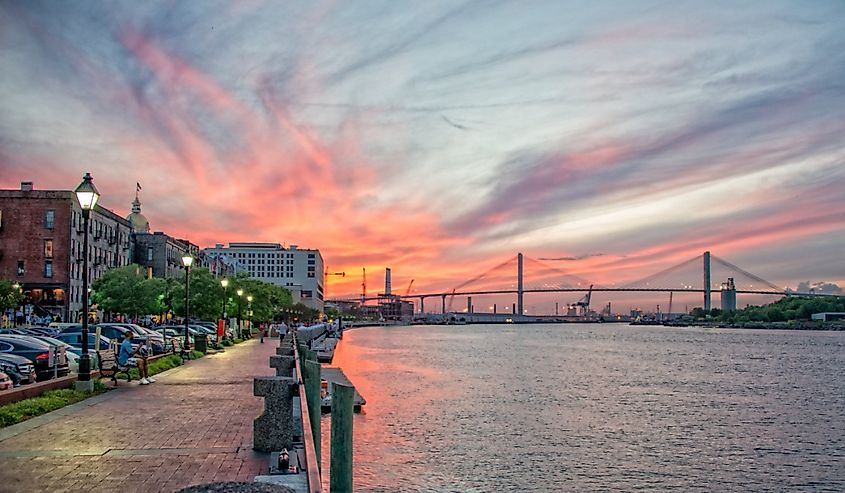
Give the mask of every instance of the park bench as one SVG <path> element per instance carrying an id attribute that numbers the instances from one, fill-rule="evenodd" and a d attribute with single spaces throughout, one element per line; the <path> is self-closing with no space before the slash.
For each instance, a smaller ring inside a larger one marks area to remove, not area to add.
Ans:
<path id="1" fill-rule="evenodd" d="M 100 367 L 100 376 L 110 376 L 115 385 L 117 385 L 117 377 L 121 372 L 127 376 L 127 381 L 131 381 L 130 367 L 126 366 L 120 366 L 117 360 L 117 356 L 113 348 L 108 348 L 110 349 L 97 351 L 98 355 Z"/>

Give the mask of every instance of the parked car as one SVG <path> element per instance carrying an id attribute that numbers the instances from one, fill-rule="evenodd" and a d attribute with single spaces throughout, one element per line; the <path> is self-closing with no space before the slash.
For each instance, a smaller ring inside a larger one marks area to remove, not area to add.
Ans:
<path id="1" fill-rule="evenodd" d="M 0 371 L 0 391 L 9 389 L 14 386 L 12 379 L 4 372 Z"/>
<path id="2" fill-rule="evenodd" d="M 19 335 L 23 335 L 26 334 L 25 329 L 21 328 L 0 328 L 0 335 L 9 334 Z"/>
<path id="3" fill-rule="evenodd" d="M 51 378 L 55 375 L 66 376 L 69 372 L 66 356 L 62 348 L 54 346 L 29 336 L 13 335 L 0 335 L 0 353 L 12 354 L 25 357 L 34 363 L 37 380 L 46 380 Z M 52 346 L 58 357 L 51 361 L 50 354 Z"/>
<path id="4" fill-rule="evenodd" d="M 152 330 L 143 327 L 136 324 L 122 323 L 109 323 L 109 325 L 128 328 L 134 332 L 135 334 L 134 340 L 146 346 L 148 342 L 151 347 L 153 354 L 160 354 L 164 352 L 164 340 L 161 335 Z M 142 343 L 140 342 L 142 338 L 146 342 Z"/>
<path id="5" fill-rule="evenodd" d="M 50 368 L 55 368 L 49 378 L 55 375 L 59 377 L 67 376 L 70 372 L 70 370 L 67 359 L 67 348 L 70 346 L 65 342 L 44 336 L 28 335 L 15 335 L 9 334 L 4 337 L 12 338 L 33 343 L 38 343 L 48 346 L 48 351 L 52 349 L 54 356 L 54 361 L 50 361 Z"/>
<path id="6" fill-rule="evenodd" d="M 216 341 L 217 339 L 216 330 L 200 325 L 193 324 L 188 327 L 194 329 L 201 334 L 205 334 L 208 341 Z"/>
<path id="7" fill-rule="evenodd" d="M 123 334 L 131 329 L 128 328 L 109 324 L 97 324 L 99 325 L 89 327 L 89 338 L 96 336 L 96 329 L 99 328 L 101 335 L 118 343 L 123 340 Z M 76 333 L 81 334 L 81 326 L 72 326 L 63 329 L 60 335 L 63 334 Z M 142 338 L 139 336 L 135 336 L 133 341 L 137 344 L 146 344 L 146 338 Z"/>
<path id="8" fill-rule="evenodd" d="M 32 361 L 24 357 L 12 354 L 0 353 L 0 370 L 7 374 L 12 379 L 14 386 L 31 383 L 35 381 L 34 365 Z"/>
<path id="9" fill-rule="evenodd" d="M 72 351 L 81 354 L 82 338 L 81 331 L 79 332 L 67 332 L 58 334 L 55 338 L 68 344 L 73 348 Z M 111 340 L 101 334 L 99 344 L 98 346 L 95 341 L 96 333 L 88 333 L 88 345 L 89 351 L 104 350 L 108 350 L 111 345 Z"/>
<path id="10" fill-rule="evenodd" d="M 81 348 L 77 348 L 62 340 L 47 336 L 32 336 L 43 341 L 63 348 L 67 361 L 69 372 L 74 373 L 78 373 L 78 359 L 81 352 Z M 96 370 L 98 361 L 97 355 L 95 351 L 90 351 L 91 363 L 91 368 Z"/>

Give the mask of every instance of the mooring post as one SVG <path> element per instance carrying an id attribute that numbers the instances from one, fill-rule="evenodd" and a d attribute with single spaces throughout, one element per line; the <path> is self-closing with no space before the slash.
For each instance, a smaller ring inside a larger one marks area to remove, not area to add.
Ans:
<path id="1" fill-rule="evenodd" d="M 352 471 L 353 461 L 352 453 L 354 401 L 355 391 L 353 387 L 333 382 L 331 422 L 330 485 L 330 492 L 349 492 L 353 491 Z"/>
<path id="2" fill-rule="evenodd" d="M 318 467 L 320 466 L 321 456 L 321 429 L 320 425 L 321 415 L 321 407 L 320 384 L 321 379 L 320 372 L 320 364 L 315 361 L 306 360 L 302 366 L 303 376 L 310 420 L 315 447 Z"/>

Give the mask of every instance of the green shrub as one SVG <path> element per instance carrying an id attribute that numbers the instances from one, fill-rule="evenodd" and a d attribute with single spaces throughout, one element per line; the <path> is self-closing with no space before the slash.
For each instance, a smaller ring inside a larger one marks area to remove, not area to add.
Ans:
<path id="1" fill-rule="evenodd" d="M 223 346 L 228 347 L 232 346 L 234 344 L 229 340 L 223 340 L 222 343 Z"/>
<path id="2" fill-rule="evenodd" d="M 182 358 L 177 355 L 169 355 L 150 362 L 148 368 L 149 375 L 151 376 L 176 367 L 180 366 L 183 362 Z M 133 380 L 136 380 L 140 379 L 140 371 L 136 368 L 130 369 L 130 374 Z M 118 379 L 126 380 L 125 374 L 119 374 Z"/>
<path id="3" fill-rule="evenodd" d="M 107 386 L 95 379 L 93 392 L 89 392 L 72 389 L 61 389 L 49 391 L 39 396 L 23 400 L 0 407 L 0 428 L 12 425 L 80 401 L 108 390 Z"/>

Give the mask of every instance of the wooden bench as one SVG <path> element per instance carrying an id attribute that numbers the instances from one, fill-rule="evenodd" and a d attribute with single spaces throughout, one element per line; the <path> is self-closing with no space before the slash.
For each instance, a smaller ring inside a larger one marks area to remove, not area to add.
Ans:
<path id="1" fill-rule="evenodd" d="M 179 355 L 183 360 L 187 360 L 192 359 L 192 351 L 185 350 L 183 346 L 181 339 L 174 338 L 172 339 L 173 349 L 173 354 Z"/>
<path id="2" fill-rule="evenodd" d="M 117 385 L 117 376 L 122 373 L 126 375 L 128 383 L 131 381 L 131 375 L 129 371 L 131 367 L 119 365 L 117 359 L 114 349 L 111 348 L 107 350 L 101 350 L 97 352 L 98 354 L 100 369 L 100 376 L 110 376 L 115 385 Z"/>

